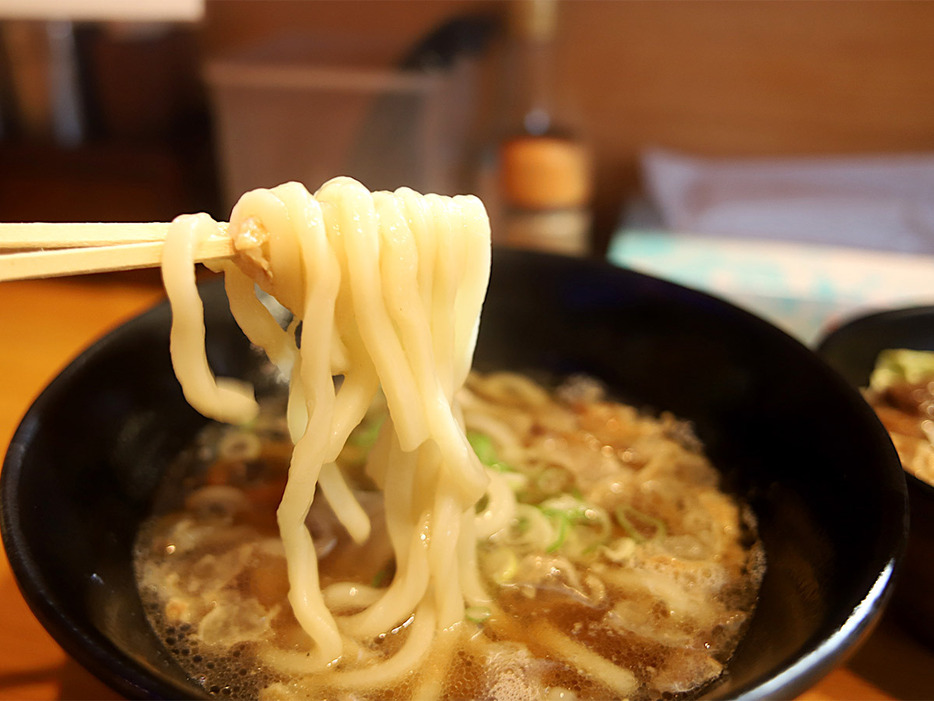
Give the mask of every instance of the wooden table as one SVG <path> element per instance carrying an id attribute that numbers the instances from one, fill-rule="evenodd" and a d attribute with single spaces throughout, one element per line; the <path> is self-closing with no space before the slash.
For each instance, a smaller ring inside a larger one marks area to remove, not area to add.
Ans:
<path id="1" fill-rule="evenodd" d="M 155 275 L 122 275 L 0 284 L 0 370 L 3 384 L 0 390 L 0 446 L 4 451 L 23 413 L 42 387 L 82 349 L 108 330 L 160 300 L 164 295 Z M 0 560 L 0 699 L 118 699 L 117 695 L 69 658 L 34 619 L 19 593 L 4 555 Z M 809 700 L 902 699 L 934 699 L 934 652 L 915 643 L 891 620 L 886 618 L 845 666 L 840 667 L 800 698 Z"/>

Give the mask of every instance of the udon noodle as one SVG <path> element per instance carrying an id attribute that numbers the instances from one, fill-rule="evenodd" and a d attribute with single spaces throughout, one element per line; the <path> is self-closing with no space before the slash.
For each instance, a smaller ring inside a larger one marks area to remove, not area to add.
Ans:
<path id="1" fill-rule="evenodd" d="M 290 600 L 295 615 L 316 646 L 308 668 L 323 668 L 340 658 L 344 647 L 339 627 L 320 594 L 314 544 L 304 523 L 318 487 L 357 543 L 367 539 L 371 525 L 333 462 L 381 388 L 390 414 L 380 449 L 386 458 L 372 463 L 371 476 L 380 487 L 392 489 L 387 502 L 387 527 L 400 535 L 396 545 L 400 572 L 386 592 L 352 620 L 359 632 L 374 635 L 401 623 L 417 609 L 420 635 L 410 635 L 409 648 L 427 649 L 433 633 L 462 621 L 465 603 L 482 604 L 489 599 L 477 585 L 463 543 L 473 540 L 472 507 L 485 491 L 490 478 L 473 453 L 457 421 L 454 395 L 469 371 L 490 265 L 490 231 L 482 204 L 474 197 L 419 196 L 409 189 L 371 193 L 356 181 L 341 177 L 324 184 L 314 197 L 297 182 L 245 194 L 233 209 L 228 230 L 252 278 L 231 262 L 223 266 L 232 312 L 248 337 L 290 373 L 289 429 L 296 448 L 277 518 L 289 568 Z M 173 223 L 165 248 L 164 280 L 174 314 L 171 338 L 173 364 L 188 401 L 206 416 L 240 424 L 254 418 L 258 408 L 246 389 L 215 381 L 206 360 L 191 253 L 196 236 L 213 233 L 217 226 L 207 215 L 182 216 Z M 282 330 L 253 294 L 254 279 L 303 323 L 298 346 L 294 329 Z M 424 540 L 408 536 L 421 530 L 421 514 L 427 509 L 432 515 Z"/>
<path id="2" fill-rule="evenodd" d="M 245 194 L 232 210 L 228 232 L 239 255 L 221 265 L 232 314 L 251 342 L 262 348 L 288 381 L 283 411 L 261 409 L 250 386 L 214 376 L 205 355 L 203 312 L 195 281 L 192 253 L 197 237 L 219 233 L 219 225 L 205 214 L 178 217 L 166 242 L 163 274 L 173 313 L 170 354 L 186 399 L 203 414 L 234 426 L 201 436 L 195 476 L 179 479 L 191 489 L 181 509 L 155 520 L 139 542 L 138 575 L 157 630 L 212 693 L 280 698 L 525 698 L 626 697 L 691 692 L 718 677 L 753 607 L 763 565 L 748 512 L 718 489 L 718 477 L 686 425 L 669 417 L 651 418 L 605 398 L 591 381 L 576 380 L 556 394 L 518 374 L 471 374 L 472 357 L 490 268 L 490 231 L 482 204 L 474 197 L 422 196 L 408 189 L 371 193 L 351 178 L 337 178 L 312 194 L 296 182 Z M 260 677 L 242 688 L 225 683 L 208 669 L 242 654 Z M 284 325 L 256 295 L 259 287 L 291 312 Z M 277 503 L 275 527 L 264 517 Z M 285 430 L 274 423 L 284 413 Z"/>

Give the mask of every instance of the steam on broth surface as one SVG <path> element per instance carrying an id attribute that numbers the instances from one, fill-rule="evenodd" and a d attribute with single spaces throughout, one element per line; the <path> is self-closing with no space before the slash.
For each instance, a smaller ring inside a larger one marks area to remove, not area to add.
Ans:
<path id="1" fill-rule="evenodd" d="M 551 393 L 520 374 L 471 375 L 460 397 L 467 430 L 477 454 L 502 478 L 503 490 L 490 498 L 516 501 L 512 518 L 496 523 L 489 503 L 477 504 L 478 518 L 489 517 L 488 532 L 475 543 L 480 573 L 493 598 L 488 606 L 467 608 L 464 619 L 410 670 L 386 682 L 353 672 L 390 657 L 403 646 L 413 619 L 379 635 L 354 637 L 350 658 L 328 670 L 306 674 L 301 663 L 313 644 L 292 615 L 283 547 L 276 528 L 275 509 L 287 475 L 290 447 L 281 404 L 267 403 L 255 424 L 248 428 L 211 425 L 172 470 L 156 516 L 140 538 L 137 553 L 138 582 L 153 625 L 188 672 L 214 694 L 242 698 L 447 698 L 451 699 L 652 698 L 692 695 L 717 678 L 740 638 L 753 609 L 764 566 L 751 517 L 741 504 L 718 489 L 719 479 L 687 425 L 670 416 L 652 417 L 605 398 L 595 383 L 577 378 Z M 352 541 L 324 500 L 316 500 L 307 520 L 318 552 L 322 590 L 329 608 L 350 615 L 390 585 L 397 568 L 385 529 L 381 494 L 365 474 L 366 461 L 386 408 L 377 400 L 337 460 L 374 525 L 371 538 L 360 546 Z"/>
<path id="2" fill-rule="evenodd" d="M 230 427 L 209 429 L 187 461 L 192 473 L 169 480 L 179 485 L 174 507 L 156 518 L 140 537 L 137 564 L 140 586 L 155 627 L 185 667 L 214 694 L 259 698 L 628 698 L 689 693 L 718 678 L 753 608 L 763 565 L 749 514 L 717 488 L 717 475 L 685 424 L 666 416 L 652 419 L 604 398 L 594 383 L 580 379 L 553 393 L 516 374 L 471 375 L 471 360 L 490 268 L 490 231 L 483 205 L 474 197 L 423 196 L 406 189 L 371 193 L 350 178 L 336 178 L 312 194 L 296 183 L 248 193 L 233 207 L 227 232 L 239 254 L 221 265 L 234 319 L 286 378 L 284 395 L 262 412 L 249 385 L 214 376 L 205 355 L 202 310 L 194 280 L 192 252 L 197 237 L 224 233 L 206 214 L 176 218 L 166 241 L 162 271 L 173 312 L 171 351 L 175 371 L 189 404 Z M 281 326 L 256 294 L 259 287 L 291 312 L 291 322 Z"/>

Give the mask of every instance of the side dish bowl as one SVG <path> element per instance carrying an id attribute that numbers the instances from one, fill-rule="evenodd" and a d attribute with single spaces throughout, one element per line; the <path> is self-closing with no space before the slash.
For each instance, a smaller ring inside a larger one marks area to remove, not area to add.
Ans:
<path id="1" fill-rule="evenodd" d="M 934 351 L 934 306 L 919 306 L 879 312 L 851 319 L 831 330 L 819 342 L 817 352 L 855 388 L 866 387 L 880 351 L 891 348 Z M 905 472 L 910 506 L 910 532 L 904 564 L 893 597 L 893 611 L 906 626 L 930 645 L 934 645 L 934 599 L 930 596 L 934 588 L 934 486 Z"/>
<path id="2" fill-rule="evenodd" d="M 884 608 L 906 539 L 907 503 L 904 476 L 887 435 L 857 391 L 804 346 L 754 316 L 704 294 L 597 261 L 497 250 L 475 361 L 479 369 L 511 369 L 561 376 L 582 372 L 600 379 L 621 399 L 643 407 L 670 411 L 691 421 L 729 488 L 745 498 L 755 510 L 768 561 L 757 612 L 723 679 L 706 693 L 709 698 L 792 697 L 816 682 L 860 643 Z M 130 550 L 164 466 L 205 422 L 184 401 L 172 373 L 166 344 L 171 314 L 164 304 L 118 329 L 82 354 L 43 392 L 22 421 L 5 459 L 0 486 L 3 541 L 19 584 L 34 613 L 66 651 L 126 697 L 192 698 L 206 695 L 178 667 L 148 627 L 133 580 Z M 202 287 L 207 313 L 209 356 L 218 374 L 251 376 L 260 362 L 229 317 L 221 285 Z"/>

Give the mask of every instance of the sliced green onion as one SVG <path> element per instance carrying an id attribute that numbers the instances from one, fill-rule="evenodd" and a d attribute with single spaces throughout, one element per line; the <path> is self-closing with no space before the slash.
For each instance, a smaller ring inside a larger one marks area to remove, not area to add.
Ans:
<path id="1" fill-rule="evenodd" d="M 498 547 L 482 556 L 482 565 L 492 581 L 498 585 L 504 585 L 514 578 L 518 570 L 518 559 L 512 548 L 506 547 Z"/>
<path id="2" fill-rule="evenodd" d="M 491 610 L 485 606 L 470 606 L 465 609 L 465 617 L 469 620 L 475 623 L 480 624 L 484 623 L 492 614 Z"/>
<path id="3" fill-rule="evenodd" d="M 570 524 L 570 519 L 565 512 L 554 511 L 547 514 L 558 520 L 558 533 L 556 538 L 546 549 L 546 553 L 552 553 L 556 551 L 563 545 L 567 538 Z"/>
<path id="4" fill-rule="evenodd" d="M 385 416 L 380 416 L 379 418 L 363 423 L 350 435 L 350 442 L 354 445 L 363 448 L 370 448 L 376 443 L 380 430 L 385 419 Z"/>
<path id="5" fill-rule="evenodd" d="M 606 544 L 612 531 L 612 526 L 610 521 L 610 517 L 604 509 L 598 507 L 594 507 L 587 510 L 584 514 L 586 518 L 584 524 L 592 529 L 597 529 L 588 545 L 583 549 L 582 554 L 587 555 L 593 554 L 602 546 Z"/>
<path id="6" fill-rule="evenodd" d="M 510 532 L 517 543 L 537 551 L 544 550 L 554 539 L 555 530 L 551 520 L 537 507 L 530 504 L 518 502 L 516 506 L 516 512 Z"/>
<path id="7" fill-rule="evenodd" d="M 640 544 L 652 540 L 660 539 L 665 537 L 667 532 L 666 524 L 662 520 L 644 513 L 628 505 L 624 505 L 617 508 L 614 512 L 615 517 L 620 525 L 635 542 Z M 630 518 L 630 516 L 642 523 L 650 526 L 654 528 L 654 532 L 651 537 L 647 537 L 640 532 Z"/>
<path id="8" fill-rule="evenodd" d="M 584 555 L 594 552 L 601 544 L 605 543 L 611 531 L 610 516 L 601 508 L 567 494 L 562 495 L 542 502 L 539 506 L 541 513 L 547 517 L 552 524 L 556 524 L 558 529 L 557 537 L 548 545 L 547 552 L 551 553 L 566 545 L 574 545 L 579 554 Z"/>
<path id="9" fill-rule="evenodd" d="M 490 465 L 495 462 L 497 458 L 495 449 L 491 439 L 488 435 L 473 431 L 468 431 L 467 434 L 468 441 L 481 463 L 486 465 Z"/>
<path id="10" fill-rule="evenodd" d="M 515 493 L 517 493 L 525 489 L 528 485 L 529 478 L 524 474 L 520 472 L 502 472 L 503 476 L 511 490 Z"/>
<path id="11" fill-rule="evenodd" d="M 499 472 L 511 472 L 515 470 L 509 465 L 499 460 L 497 453 L 493 445 L 492 439 L 488 435 L 473 431 L 466 431 L 468 441 L 481 463 Z"/>
<path id="12" fill-rule="evenodd" d="M 375 588 L 381 588 L 386 581 L 389 575 L 389 571 L 386 567 L 378 572 L 374 575 L 371 581 L 371 586 Z"/>
<path id="13" fill-rule="evenodd" d="M 595 540 L 581 551 L 581 555 L 591 555 L 598 551 L 600 547 L 605 545 L 605 540 Z"/>

